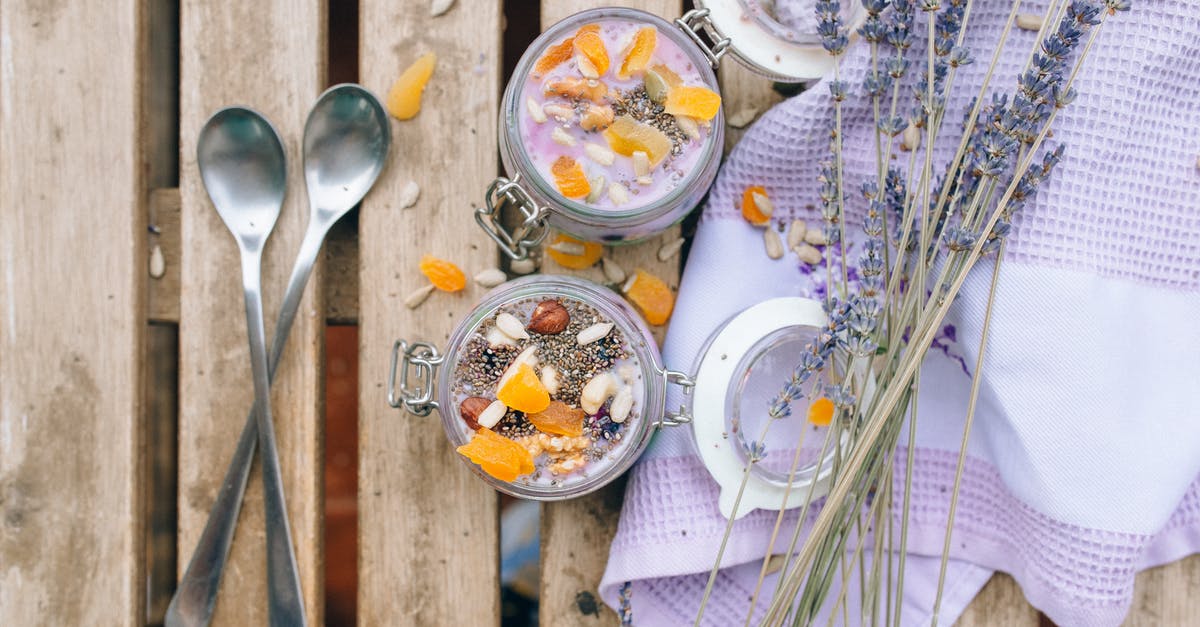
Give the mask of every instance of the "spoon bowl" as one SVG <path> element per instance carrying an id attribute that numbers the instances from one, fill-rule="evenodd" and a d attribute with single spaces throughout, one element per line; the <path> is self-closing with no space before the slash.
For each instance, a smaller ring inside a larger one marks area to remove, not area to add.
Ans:
<path id="1" fill-rule="evenodd" d="M 374 183 L 385 165 L 390 144 L 390 128 L 387 116 L 378 100 L 364 88 L 355 84 L 340 84 L 327 89 L 317 100 L 307 119 L 304 136 L 304 170 L 312 214 L 333 221 L 357 205 Z"/>
<path id="2" fill-rule="evenodd" d="M 278 218 L 286 191 L 286 161 L 282 143 L 274 127 L 263 116 L 252 110 L 240 107 L 229 107 L 218 111 L 206 122 L 198 137 L 197 158 L 202 179 L 209 196 L 226 226 L 242 240 L 247 237 L 265 240 Z"/>

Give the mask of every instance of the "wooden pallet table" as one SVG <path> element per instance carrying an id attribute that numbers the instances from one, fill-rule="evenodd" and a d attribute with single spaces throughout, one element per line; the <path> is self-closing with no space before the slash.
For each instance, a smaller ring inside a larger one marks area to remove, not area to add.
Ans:
<path id="1" fill-rule="evenodd" d="M 415 266 L 424 252 L 451 258 L 470 271 L 499 264 L 501 258 L 471 216 L 497 173 L 497 110 L 508 67 L 539 30 L 576 11 L 616 3 L 675 18 L 685 7 L 679 0 L 462 0 L 445 15 L 432 17 L 427 2 L 263 0 L 258 2 L 114 0 L 104 3 L 2 2 L 0 11 L 0 625 L 155 625 L 202 528 L 252 397 L 234 243 L 210 206 L 196 170 L 195 143 L 203 121 L 219 106 L 237 103 L 257 108 L 277 124 L 285 140 L 292 186 L 265 261 L 266 311 L 275 311 L 308 215 L 301 183 L 300 133 L 310 104 L 328 84 L 349 78 L 382 95 L 404 66 L 425 51 L 437 52 L 438 66 L 417 119 L 392 123 L 394 146 L 387 169 L 356 219 L 336 230 L 302 306 L 273 390 L 282 470 L 310 624 L 325 623 L 325 562 L 350 563 L 357 573 L 357 617 L 361 625 L 495 625 L 500 622 L 498 496 L 455 459 L 436 416 L 414 419 L 387 406 L 384 381 L 394 338 L 444 339 L 483 291 L 474 285 L 459 295 L 436 294 L 418 310 L 405 307 L 404 298 L 424 281 Z M 588 497 L 542 507 L 541 622 L 548 626 L 617 624 L 611 610 L 588 613 L 617 523 L 623 483 Z M 325 330 L 328 323 L 358 325 L 358 555 L 329 554 L 325 541 Z M 217 606 L 216 625 L 262 625 L 266 619 L 263 514 L 256 465 Z M 1141 574 L 1129 625 L 1183 625 L 1199 614 L 1200 559 L 1193 558 Z M 959 622 L 964 625 L 1036 625 L 1040 619 L 1008 576 L 996 576 Z M 727 109 L 766 108 L 781 99 L 766 81 L 728 63 L 721 71 Z M 678 226 L 654 240 L 610 252 L 624 268 L 644 267 L 677 286 L 682 258 L 657 259 L 660 244 L 682 235 Z M 420 201 L 410 210 L 398 205 L 399 190 L 411 180 L 421 187 Z M 160 253 L 166 273 L 151 278 L 147 265 Z M 541 272 L 568 272 L 547 259 Z"/>

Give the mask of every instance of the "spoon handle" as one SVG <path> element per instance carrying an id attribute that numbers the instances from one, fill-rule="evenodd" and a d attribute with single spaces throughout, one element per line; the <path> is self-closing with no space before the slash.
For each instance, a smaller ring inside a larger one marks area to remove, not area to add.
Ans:
<path id="1" fill-rule="evenodd" d="M 256 411 L 252 406 L 218 495 L 192 557 L 167 610 L 164 623 L 165 627 L 202 627 L 210 624 L 225 563 L 230 549 L 257 443 Z M 331 223 L 317 223 L 313 221 L 307 229 L 293 268 L 277 320 L 268 363 L 268 379 L 273 380 L 310 276 Z"/>

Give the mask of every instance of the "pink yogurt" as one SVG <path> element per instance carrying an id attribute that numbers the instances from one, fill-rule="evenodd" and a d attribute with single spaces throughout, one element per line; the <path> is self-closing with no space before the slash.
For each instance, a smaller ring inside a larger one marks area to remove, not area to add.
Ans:
<path id="1" fill-rule="evenodd" d="M 530 99 L 541 107 L 556 104 L 570 108 L 579 104 L 561 96 L 546 93 L 545 85 L 566 78 L 584 79 L 574 58 L 560 64 L 543 76 L 526 78 L 520 98 L 520 135 L 529 158 L 539 175 L 553 188 L 555 179 L 550 167 L 561 155 L 571 157 L 582 166 L 593 186 L 600 176 L 605 177 L 604 190 L 592 203 L 584 199 L 573 199 L 594 208 L 632 210 L 649 205 L 669 194 L 679 186 L 698 165 L 706 144 L 711 139 L 708 124 L 701 121 L 699 139 L 677 138 L 679 146 L 652 171 L 650 185 L 638 183 L 631 157 L 615 154 L 612 165 L 605 165 L 590 157 L 585 147 L 590 143 L 609 149 L 601 129 L 585 131 L 580 125 L 580 115 L 564 122 L 550 114 L 541 124 L 532 118 L 527 104 Z M 617 19 L 597 20 L 611 63 L 609 69 L 599 80 L 608 86 L 607 103 L 644 85 L 642 71 L 625 80 L 617 78 L 617 71 L 625 57 L 625 50 L 637 30 L 646 24 Z M 647 67 L 662 65 L 675 72 L 687 86 L 707 86 L 701 74 L 686 54 L 667 34 L 659 32 L 655 49 Z M 615 182 L 627 190 L 628 202 L 616 204 L 607 190 Z M 561 128 L 576 141 L 574 146 L 564 146 L 553 138 L 555 128 Z M 538 52 L 539 57 L 552 46 L 558 45 L 575 33 L 568 33 Z"/>

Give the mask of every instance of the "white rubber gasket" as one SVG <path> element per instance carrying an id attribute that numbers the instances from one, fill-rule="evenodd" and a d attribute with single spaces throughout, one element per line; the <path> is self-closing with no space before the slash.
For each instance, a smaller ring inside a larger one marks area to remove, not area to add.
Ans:
<path id="1" fill-rule="evenodd" d="M 708 471 L 720 487 L 719 510 L 727 518 L 739 518 L 756 509 L 779 510 L 786 492 L 788 509 L 803 505 L 809 490 L 815 490 L 814 499 L 827 492 L 831 470 L 832 450 L 821 463 L 819 469 L 797 474 L 790 489 L 750 473 L 735 516 L 734 506 L 745 472 L 745 464 L 736 449 L 737 439 L 728 434 L 725 425 L 725 412 L 729 399 L 731 384 L 742 361 L 761 339 L 779 330 L 795 326 L 823 327 L 827 319 L 820 302 L 805 298 L 788 297 L 768 300 L 751 307 L 736 316 L 719 330 L 700 359 L 695 376 L 692 428 L 699 455 Z"/>
<path id="2" fill-rule="evenodd" d="M 730 53 L 752 70 L 769 78 L 783 82 L 805 82 L 819 79 L 832 70 L 835 59 L 818 44 L 808 45 L 785 40 L 754 19 L 747 16 L 738 0 L 695 0 L 696 7 L 709 9 L 709 19 L 721 34 L 730 39 Z M 848 30 L 852 35 L 860 24 L 851 24 Z"/>

